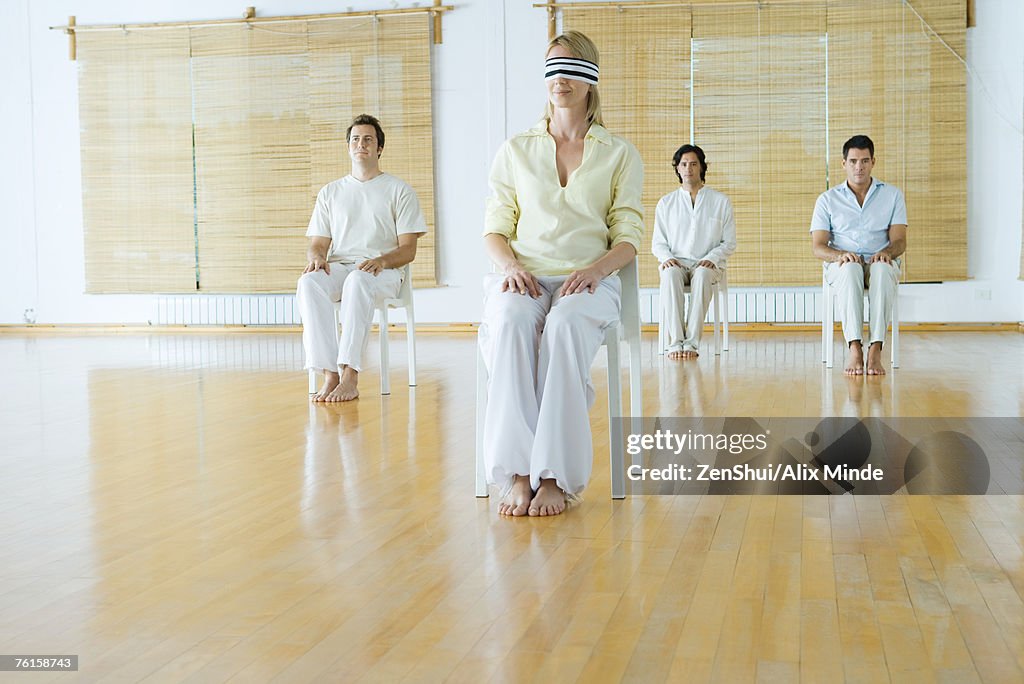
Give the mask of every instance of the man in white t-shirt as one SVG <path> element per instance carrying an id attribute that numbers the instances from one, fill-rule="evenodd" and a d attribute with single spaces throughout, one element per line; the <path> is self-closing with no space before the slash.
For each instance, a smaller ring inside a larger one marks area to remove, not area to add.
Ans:
<path id="1" fill-rule="evenodd" d="M 668 330 L 668 346 L 666 350 L 669 359 L 696 359 L 713 285 L 720 280 L 727 258 L 736 250 L 736 229 L 731 202 L 726 195 L 705 186 L 707 164 L 704 151 L 698 146 L 686 144 L 680 147 L 673 156 L 673 166 L 681 185 L 679 189 L 661 198 L 656 208 L 652 251 L 660 263 L 660 296 L 664 302 L 665 319 L 660 322 Z M 684 289 L 688 284 L 691 290 L 691 307 L 684 321 Z"/>
<path id="2" fill-rule="evenodd" d="M 379 159 L 384 147 L 385 137 L 379 121 L 370 115 L 363 114 L 355 118 L 346 133 L 352 165 L 351 174 L 326 185 L 320 190 L 306 234 L 310 239 L 307 264 L 297 285 L 297 301 L 302 321 L 306 369 L 323 369 L 324 381 L 320 390 L 312 396 L 312 401 L 339 402 L 355 399 L 358 395 L 358 376 L 361 372 L 376 300 L 398 296 L 403 274 L 400 269 L 415 258 L 418 237 L 428 230 L 416 194 L 407 183 L 380 170 Z M 339 301 L 341 333 L 339 342 L 334 313 Z"/>

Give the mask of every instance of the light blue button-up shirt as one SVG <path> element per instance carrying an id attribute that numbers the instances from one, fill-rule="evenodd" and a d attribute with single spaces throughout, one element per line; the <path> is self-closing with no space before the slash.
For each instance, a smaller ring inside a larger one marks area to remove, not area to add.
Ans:
<path id="1" fill-rule="evenodd" d="M 856 196 L 845 182 L 822 193 L 817 199 L 809 231 L 827 231 L 831 233 L 830 246 L 841 251 L 854 253 L 864 257 L 869 257 L 886 248 L 890 243 L 888 230 L 890 225 L 908 224 L 905 200 L 900 190 L 877 179 L 873 179 L 862 207 L 858 202 Z"/>

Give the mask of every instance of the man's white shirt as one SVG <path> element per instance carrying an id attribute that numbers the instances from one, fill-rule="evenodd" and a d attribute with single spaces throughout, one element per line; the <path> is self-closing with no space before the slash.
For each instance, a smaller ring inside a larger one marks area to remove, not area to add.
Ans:
<path id="1" fill-rule="evenodd" d="M 373 258 L 397 249 L 399 234 L 421 234 L 428 231 L 416 194 L 407 183 L 385 172 L 367 181 L 361 181 L 350 175 L 329 183 L 320 190 L 306 234 L 307 237 L 327 237 L 332 239 L 327 261 L 338 263 L 356 263 Z"/>
<path id="2" fill-rule="evenodd" d="M 723 267 L 726 260 L 736 249 L 736 229 L 731 202 L 726 195 L 705 186 L 698 191 L 696 201 L 691 203 L 690 193 L 682 187 L 662 197 L 656 208 L 652 251 L 660 263 L 673 258 L 690 267 L 702 260 L 710 261 L 719 267 Z"/>

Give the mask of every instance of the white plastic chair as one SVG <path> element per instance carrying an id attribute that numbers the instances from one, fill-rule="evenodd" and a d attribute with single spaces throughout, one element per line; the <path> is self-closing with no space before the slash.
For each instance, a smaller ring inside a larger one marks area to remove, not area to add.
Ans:
<path id="1" fill-rule="evenodd" d="M 611 494 L 613 499 L 625 499 L 624 465 L 625 461 L 624 436 L 622 432 L 622 412 L 620 348 L 620 341 L 625 341 L 629 345 L 630 408 L 631 416 L 638 419 L 642 416 L 642 383 L 640 357 L 639 283 L 636 258 L 619 270 L 621 286 L 621 304 L 620 321 L 606 328 L 603 344 L 607 348 L 608 369 L 609 452 L 610 456 Z M 487 370 L 478 344 L 477 348 L 476 457 L 476 471 L 475 484 L 477 497 L 488 497 L 488 492 L 483 454 L 483 428 L 487 402 Z"/>
<path id="2" fill-rule="evenodd" d="M 403 266 L 404 277 L 397 297 L 380 299 L 375 305 L 379 323 L 381 395 L 390 395 L 389 368 L 388 311 L 392 308 L 405 308 L 408 361 L 408 374 L 409 386 L 416 386 L 415 329 L 411 265 Z M 317 370 L 309 369 L 309 393 L 317 392 Z M 335 308 L 335 328 L 339 326 L 337 306 Z"/>
<path id="3" fill-rule="evenodd" d="M 720 355 L 722 351 L 729 351 L 729 314 L 727 272 L 723 267 L 718 282 L 712 285 L 712 313 L 715 355 Z M 666 326 L 663 324 L 667 317 L 666 310 L 667 302 L 659 296 L 658 342 L 659 354 L 664 356 L 670 343 Z M 692 310 L 693 302 L 690 285 L 686 285 L 684 289 L 687 312 Z M 720 317 L 720 305 L 722 317 Z"/>
<path id="4" fill-rule="evenodd" d="M 829 284 L 825 275 L 827 264 L 823 263 L 822 274 L 822 359 L 828 369 L 833 369 L 835 313 L 835 303 L 836 289 Z M 899 335 L 898 301 L 899 285 L 898 279 L 896 293 L 893 298 L 891 322 L 891 365 L 893 369 L 899 368 L 898 353 Z M 869 288 L 865 288 L 864 294 L 866 299 Z"/>

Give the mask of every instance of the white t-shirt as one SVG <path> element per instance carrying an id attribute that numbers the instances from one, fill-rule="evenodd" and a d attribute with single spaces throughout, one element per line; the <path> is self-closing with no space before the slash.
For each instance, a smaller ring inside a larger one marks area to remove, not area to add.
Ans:
<path id="1" fill-rule="evenodd" d="M 407 183 L 385 172 L 365 182 L 348 175 L 325 186 L 319 191 L 313 213 L 306 233 L 306 237 L 326 237 L 332 239 L 327 261 L 338 263 L 357 263 L 367 259 L 375 258 L 398 248 L 398 235 L 411 233 L 420 234 L 427 232 L 427 227 L 415 192 Z"/>

